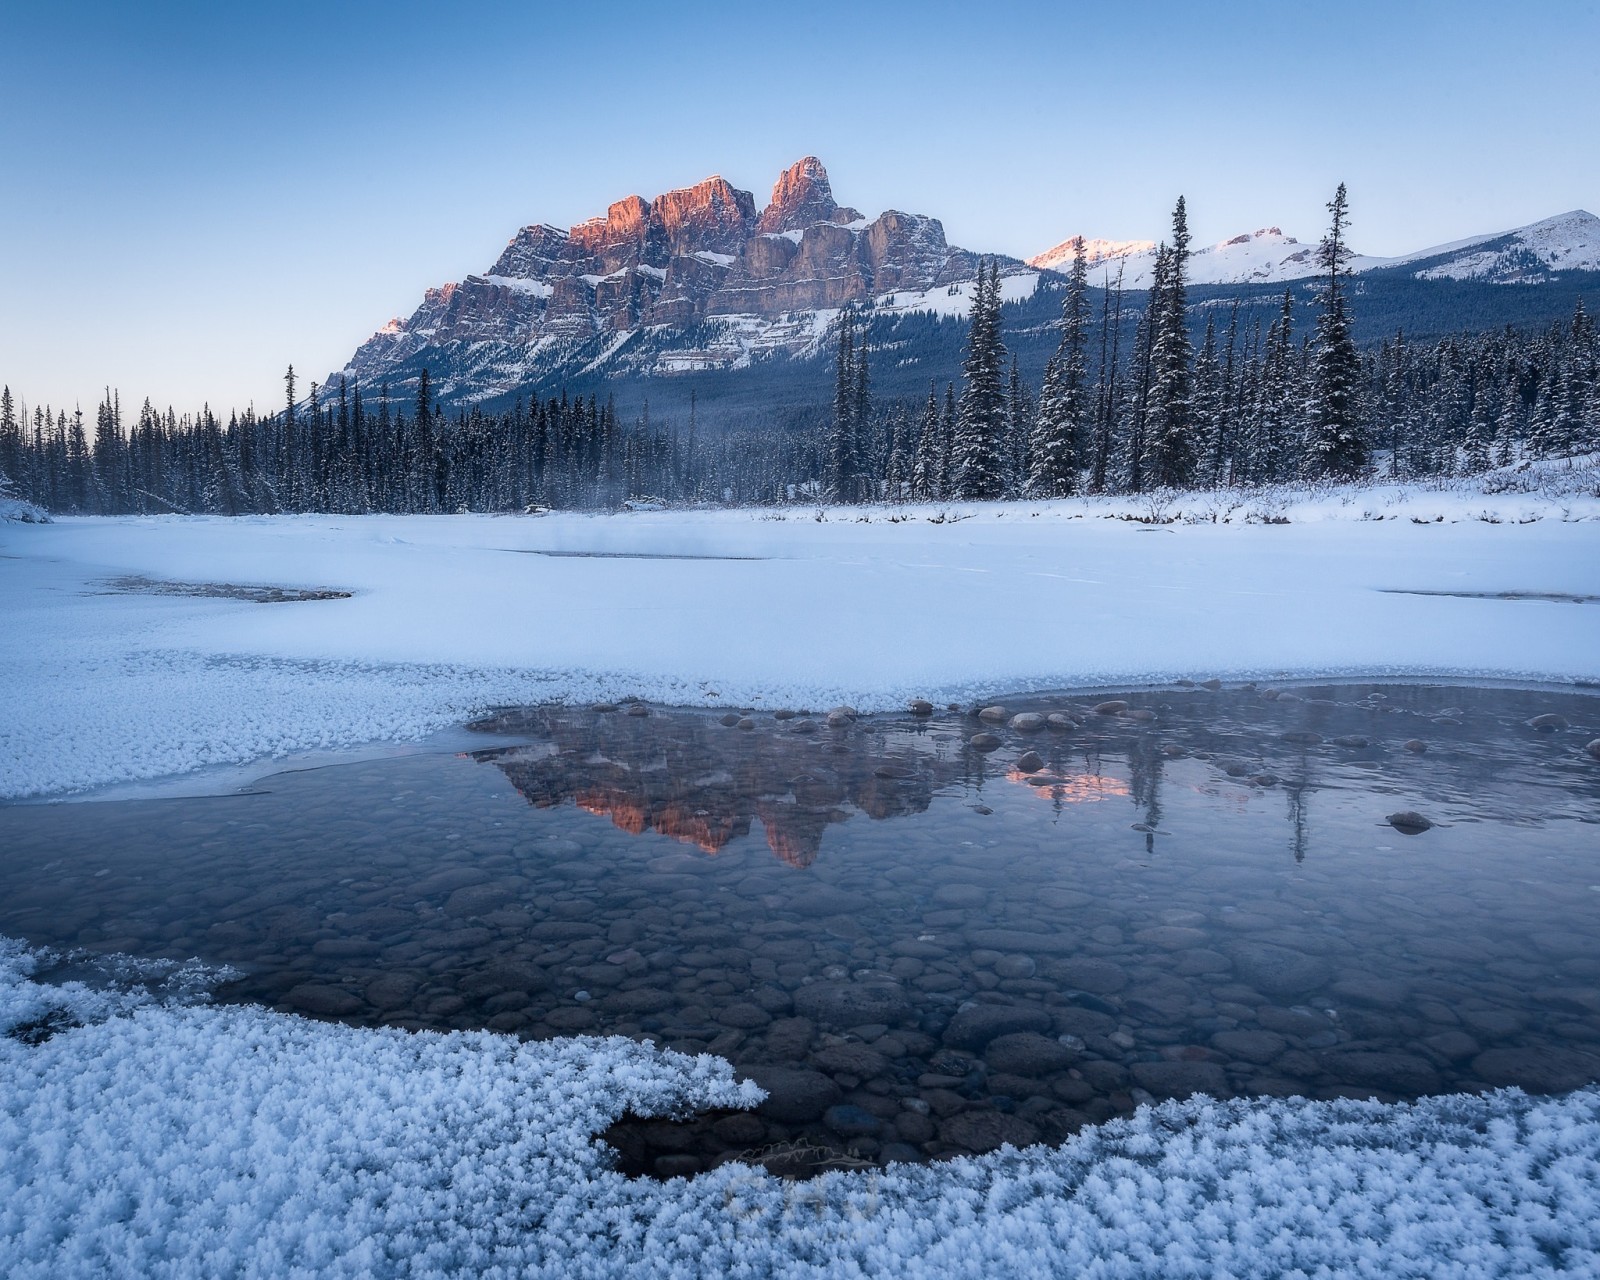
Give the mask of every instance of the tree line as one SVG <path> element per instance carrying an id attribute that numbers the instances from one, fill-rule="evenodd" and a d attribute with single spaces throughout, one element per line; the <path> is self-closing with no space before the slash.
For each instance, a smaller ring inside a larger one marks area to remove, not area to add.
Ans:
<path id="1" fill-rule="evenodd" d="M 1328 206 L 1331 223 L 1316 252 L 1321 281 L 1314 324 L 1304 333 L 1290 291 L 1274 319 L 1241 318 L 1239 306 L 1204 308 L 1203 332 L 1186 296 L 1190 235 L 1181 197 L 1125 351 L 1122 282 L 1106 279 L 1098 318 L 1091 314 L 1088 266 L 1081 239 L 1067 277 L 1057 349 L 1035 389 L 1006 357 L 999 267 L 984 263 L 974 283 L 965 353 L 957 378 L 931 383 L 925 402 L 879 402 L 872 397 L 870 313 L 846 311 L 838 325 L 832 408 L 813 431 L 699 431 L 692 402 L 687 424 L 620 418 L 612 401 L 563 395 L 522 403 L 503 413 L 442 410 L 425 369 L 408 404 L 340 381 L 300 399 L 292 366 L 279 413 L 158 412 L 147 400 L 129 422 L 117 393 L 108 389 L 89 427 L 82 413 L 27 407 L 0 390 L 0 471 L 19 495 L 53 512 L 85 514 L 522 511 L 530 508 L 609 509 L 626 503 L 973 500 L 1264 484 L 1299 479 L 1406 478 L 1476 472 L 1527 456 L 1558 456 L 1600 449 L 1600 341 L 1580 301 L 1569 321 L 1532 334 L 1503 329 L 1413 345 L 1401 334 L 1362 354 L 1352 340 L 1347 197 L 1342 184 Z"/>

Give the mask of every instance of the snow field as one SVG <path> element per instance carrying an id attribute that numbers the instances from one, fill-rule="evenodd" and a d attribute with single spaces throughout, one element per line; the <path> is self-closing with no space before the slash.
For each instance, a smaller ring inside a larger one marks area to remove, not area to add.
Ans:
<path id="1" fill-rule="evenodd" d="M 927 507 L 656 512 L 619 515 L 63 519 L 47 526 L 0 524 L 0 799 L 53 795 L 266 758 L 417 739 L 497 704 L 635 697 L 675 704 L 892 708 L 917 695 L 948 702 L 1009 691 L 1204 677 L 1437 674 L 1571 679 L 1600 677 L 1600 609 L 1591 604 L 1407 594 L 1413 592 L 1600 594 L 1600 502 L 1575 483 L 1571 493 L 1386 488 Z M 278 604 L 111 592 L 106 583 L 126 575 L 184 582 L 341 588 L 354 598 Z"/>

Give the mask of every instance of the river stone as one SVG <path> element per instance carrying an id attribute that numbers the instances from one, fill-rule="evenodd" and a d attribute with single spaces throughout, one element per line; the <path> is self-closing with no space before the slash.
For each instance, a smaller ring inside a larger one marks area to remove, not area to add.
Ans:
<path id="1" fill-rule="evenodd" d="M 1164 950 L 1177 951 L 1200 946 L 1209 940 L 1209 935 L 1198 929 L 1173 925 L 1162 925 L 1140 930 L 1134 933 L 1133 940 L 1143 945 L 1159 947 Z"/>
<path id="2" fill-rule="evenodd" d="M 972 735 L 968 740 L 968 745 L 976 750 L 987 751 L 996 749 L 1001 745 L 1001 741 L 996 735 L 985 732 L 981 732 Z"/>
<path id="3" fill-rule="evenodd" d="M 812 1062 L 821 1069 L 831 1074 L 856 1076 L 862 1079 L 874 1079 L 885 1075 L 888 1070 L 888 1059 L 881 1053 L 863 1044 L 851 1042 L 824 1046 L 812 1054 Z"/>
<path id="4" fill-rule="evenodd" d="M 719 722 L 726 727 L 734 727 L 739 723 L 740 717 L 735 713 L 730 712 L 721 716 Z"/>
<path id="5" fill-rule="evenodd" d="M 1374 1051 L 1325 1053 L 1321 1059 L 1326 1071 L 1340 1081 L 1405 1095 L 1422 1095 L 1438 1091 L 1441 1082 L 1432 1064 L 1419 1056 L 1398 1052 Z"/>
<path id="6" fill-rule="evenodd" d="M 980 1154 L 995 1150 L 1006 1144 L 1021 1148 L 1039 1141 L 1038 1130 L 1026 1121 L 1016 1116 L 990 1110 L 967 1110 L 942 1121 L 939 1131 L 942 1140 Z"/>
<path id="7" fill-rule="evenodd" d="M 1427 744 L 1419 739 L 1412 739 L 1405 741 L 1402 745 L 1405 750 L 1418 754 L 1425 753 L 1428 749 Z"/>
<path id="8" fill-rule="evenodd" d="M 385 973 L 370 981 L 365 988 L 366 997 L 373 1006 L 382 1011 L 389 1011 L 405 1007 L 416 992 L 417 984 L 413 978 L 404 973 Z"/>
<path id="9" fill-rule="evenodd" d="M 603 998 L 601 1003 L 608 1012 L 620 1015 L 644 1015 L 662 1012 L 676 1005 L 677 1001 L 671 993 L 660 989 L 649 987 L 611 993 Z"/>
<path id="10" fill-rule="evenodd" d="M 945 1044 L 958 1049 L 981 1050 L 992 1041 L 1001 1036 L 1019 1032 L 1045 1032 L 1053 1026 L 1051 1016 L 1042 1007 L 1034 1005 L 999 1005 L 981 1004 L 958 1010 L 944 1031 L 943 1040 Z"/>
<path id="11" fill-rule="evenodd" d="M 1476 1056 L 1471 1064 L 1474 1074 L 1490 1085 L 1515 1085 L 1534 1093 L 1563 1092 L 1577 1088 L 1600 1077 L 1600 1058 L 1576 1050 L 1554 1047 L 1540 1049 L 1508 1048 L 1490 1049 Z"/>
<path id="12" fill-rule="evenodd" d="M 775 1021 L 768 1027 L 765 1039 L 767 1056 L 783 1060 L 794 1060 L 804 1056 L 815 1034 L 815 1024 L 807 1018 L 783 1018 Z"/>
<path id="13" fill-rule="evenodd" d="M 813 1070 L 775 1065 L 757 1064 L 743 1069 L 743 1074 L 757 1083 L 769 1096 L 757 1109 L 760 1114 L 784 1124 L 803 1124 L 819 1119 L 829 1107 L 840 1101 L 842 1095 L 838 1085 L 828 1076 Z"/>
<path id="14" fill-rule="evenodd" d="M 1385 821 L 1402 834 L 1411 835 L 1420 834 L 1432 828 L 1436 824 L 1416 811 L 1400 811 L 1387 815 Z"/>
<path id="15" fill-rule="evenodd" d="M 1225 1071 L 1215 1063 L 1191 1061 L 1136 1062 L 1131 1068 L 1134 1078 L 1141 1087 L 1160 1097 L 1184 1098 L 1196 1093 L 1205 1093 L 1215 1097 L 1224 1097 L 1230 1092 Z"/>
<path id="16" fill-rule="evenodd" d="M 1036 773 L 1044 768 L 1045 763 L 1042 757 L 1036 752 L 1030 750 L 1019 756 L 1015 763 L 1015 768 L 1021 772 L 1031 774 Z"/>
<path id="17" fill-rule="evenodd" d="M 318 957 L 330 959 L 357 959 L 375 954 L 382 949 L 378 943 L 369 939 L 351 938 L 322 939 L 313 945 L 312 952 Z"/>
<path id="18" fill-rule="evenodd" d="M 1057 712 L 1049 714 L 1046 718 L 1047 725 L 1052 729 L 1063 730 L 1071 730 L 1076 727 L 1076 723 L 1071 716 L 1064 713 Z"/>
<path id="19" fill-rule="evenodd" d="M 1231 952 L 1238 975 L 1244 983 L 1268 995 L 1291 996 L 1311 992 L 1325 985 L 1332 975 L 1332 968 L 1324 959 L 1268 943 L 1240 943 Z"/>
<path id="20" fill-rule="evenodd" d="M 823 1124 L 835 1133 L 846 1138 L 863 1137 L 876 1135 L 882 1127 L 882 1121 L 860 1106 L 848 1103 L 829 1106 L 823 1114 Z"/>
<path id="21" fill-rule="evenodd" d="M 1584 750 L 1594 759 L 1600 760 L 1600 738 L 1596 738 L 1587 743 Z"/>
<path id="22" fill-rule="evenodd" d="M 1287 1048 L 1287 1041 L 1282 1037 L 1269 1031 L 1247 1030 L 1220 1031 L 1211 1037 L 1211 1045 L 1226 1056 L 1259 1064 L 1269 1063 Z"/>
<path id="23" fill-rule="evenodd" d="M 1069 954 L 1077 949 L 1078 940 L 1068 933 L 1039 933 L 1021 930 L 989 928 L 972 930 L 967 933 L 968 942 L 975 949 L 985 949 L 1003 953 L 1040 954 Z"/>
<path id="24" fill-rule="evenodd" d="M 820 916 L 847 915 L 860 910 L 865 902 L 860 896 L 828 886 L 818 884 L 801 890 L 786 901 L 788 908 L 798 914 L 816 917 Z"/>
<path id="25" fill-rule="evenodd" d="M 1116 715 L 1125 712 L 1128 708 L 1128 702 L 1121 700 L 1107 700 L 1095 705 L 1092 710 L 1098 715 Z"/>
<path id="26" fill-rule="evenodd" d="M 745 1030 L 752 1030 L 766 1026 L 771 1020 L 771 1016 L 764 1010 L 752 1003 L 738 1002 L 725 1007 L 715 1013 L 715 1020 L 724 1026 Z"/>
<path id="27" fill-rule="evenodd" d="M 1068 960 L 1060 966 L 1060 977 L 1065 985 L 1096 995 L 1109 995 L 1122 991 L 1128 984 L 1128 975 L 1121 967 L 1111 961 L 1094 958 L 1077 958 Z"/>
<path id="28" fill-rule="evenodd" d="M 984 1058 L 993 1072 L 1030 1077 L 1049 1076 L 1069 1069 L 1078 1059 L 1078 1055 L 1055 1039 L 1031 1030 L 996 1036 L 984 1050 Z"/>
<path id="29" fill-rule="evenodd" d="M 1033 977 L 1037 969 L 1036 961 L 1026 955 L 1005 955 L 996 960 L 993 967 L 999 977 L 1009 979 L 1024 979 Z"/>
<path id="30" fill-rule="evenodd" d="M 307 983 L 292 988 L 282 999 L 282 1003 L 295 1012 L 337 1017 L 355 1014 L 364 1008 L 363 1002 L 355 996 L 338 988 L 321 984 Z"/>
<path id="31" fill-rule="evenodd" d="M 1527 727 L 1544 732 L 1551 732 L 1568 728 L 1568 723 L 1565 718 L 1557 714 L 1541 714 L 1526 721 Z"/>
<path id="32" fill-rule="evenodd" d="M 924 699 L 912 699 L 908 705 L 911 714 L 919 716 L 931 716 L 935 709 L 932 703 Z"/>
<path id="33" fill-rule="evenodd" d="M 825 981 L 802 986 L 794 992 L 795 1009 L 798 1013 L 826 1027 L 839 1030 L 876 1023 L 894 1024 L 909 1014 L 910 1006 L 903 991 L 896 982 L 878 980 L 858 981 Z"/>
<path id="34" fill-rule="evenodd" d="M 997 724 L 1005 722 L 1007 718 L 1007 710 L 1002 705 L 992 705 L 979 710 L 978 718 L 988 723 Z"/>
<path id="35" fill-rule="evenodd" d="M 1027 733 L 1037 732 L 1045 727 L 1046 719 L 1042 713 L 1024 712 L 1010 718 L 1009 727 L 1015 731 Z"/>

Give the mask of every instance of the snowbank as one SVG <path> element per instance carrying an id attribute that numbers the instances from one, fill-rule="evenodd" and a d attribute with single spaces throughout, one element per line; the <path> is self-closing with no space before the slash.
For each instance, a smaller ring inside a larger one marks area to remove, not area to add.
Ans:
<path id="1" fill-rule="evenodd" d="M 165 995 L 40 986 L 31 977 L 36 957 L 0 940 L 0 1029 L 61 1009 L 83 1022 L 36 1045 L 0 1037 L 0 1271 L 13 1279 L 62 1276 L 827 1275 L 978 1276 L 1372 1275 L 1453 1277 L 1593 1275 L 1600 1266 L 1600 1093 L 1534 1100 L 1514 1091 L 1391 1107 L 1351 1102 L 1168 1103 L 1083 1134 L 1064 1146 L 789 1184 L 733 1164 L 689 1182 L 632 1182 L 611 1171 L 593 1135 L 624 1109 L 661 1115 L 692 1106 L 753 1106 L 754 1087 L 734 1085 L 726 1062 L 655 1051 L 615 1037 L 528 1044 L 487 1033 L 441 1035 L 349 1029 L 252 1008 L 216 1008 Z"/>
<path id="2" fill-rule="evenodd" d="M 271 757 L 420 738 L 494 704 L 634 696 L 679 704 L 888 708 L 916 695 L 951 701 L 1005 691 L 1210 676 L 1454 674 L 1560 679 L 1600 677 L 1600 607 L 1498 593 L 1600 597 L 1600 500 L 1581 466 L 1503 474 L 1492 487 L 1325 489 L 933 507 L 650 512 L 615 516 L 64 519 L 43 527 L 0 527 L 0 799 L 53 794 Z M 269 604 L 112 590 L 126 577 L 194 583 L 350 590 L 352 598 Z"/>

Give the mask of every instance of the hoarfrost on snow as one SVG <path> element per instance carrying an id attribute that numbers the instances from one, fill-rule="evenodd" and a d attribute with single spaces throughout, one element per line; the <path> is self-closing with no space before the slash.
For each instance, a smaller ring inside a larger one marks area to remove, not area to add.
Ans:
<path id="1" fill-rule="evenodd" d="M 323 1024 L 251 1007 L 221 1007 L 140 991 L 45 985 L 33 976 L 40 958 L 10 940 L 0 941 L 0 1028 L 57 1008 L 77 1021 L 36 1044 L 0 1036 L 0 1269 L 13 1280 L 70 1275 L 706 1275 L 1105 1276 L 1369 1274 L 1452 1277 L 1593 1275 L 1600 1266 L 1600 1093 L 1534 1100 L 1514 1090 L 1401 1104 L 1288 1100 L 1164 1103 L 1050 1147 L 790 1183 L 733 1163 L 689 1181 L 630 1180 L 613 1171 L 595 1134 L 626 1109 L 645 1115 L 756 1104 L 760 1092 L 735 1082 L 725 1061 L 663 1052 L 616 1037 L 525 1043 L 489 1033 L 410 1033 Z"/>

